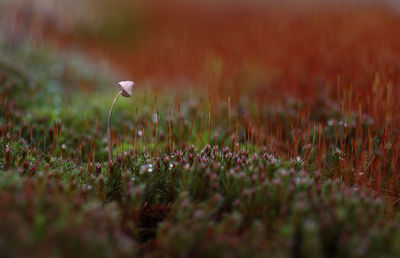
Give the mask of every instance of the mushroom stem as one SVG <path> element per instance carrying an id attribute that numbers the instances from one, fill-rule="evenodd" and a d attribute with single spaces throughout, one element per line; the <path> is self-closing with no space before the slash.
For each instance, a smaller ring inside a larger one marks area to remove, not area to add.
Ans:
<path id="1" fill-rule="evenodd" d="M 107 132 L 108 150 L 108 155 L 109 161 L 112 161 L 113 156 L 112 145 L 111 127 L 110 122 L 111 116 L 113 109 L 115 103 L 118 98 L 122 93 L 123 91 L 121 90 L 116 96 L 111 106 L 108 117 Z"/>

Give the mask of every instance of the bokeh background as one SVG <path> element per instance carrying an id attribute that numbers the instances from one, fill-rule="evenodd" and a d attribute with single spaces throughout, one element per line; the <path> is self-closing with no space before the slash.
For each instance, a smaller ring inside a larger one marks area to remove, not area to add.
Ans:
<path id="1" fill-rule="evenodd" d="M 1 2 L 2 35 L 10 48 L 27 38 L 40 42 L 49 41 L 61 48 L 76 48 L 91 57 L 95 62 L 106 61 L 115 69 L 120 71 L 143 87 L 169 88 L 174 87 L 191 87 L 210 91 L 213 96 L 230 92 L 233 96 L 244 94 L 254 96 L 261 101 L 275 99 L 281 94 L 313 99 L 319 95 L 335 89 L 339 76 L 343 85 L 350 84 L 362 90 L 367 91 L 376 73 L 383 74 L 394 82 L 399 79 L 400 33 L 399 5 L 394 1 L 256 1 L 113 1 L 73 0 L 63 1 L 41 0 L 32 1 L 15 0 Z"/>

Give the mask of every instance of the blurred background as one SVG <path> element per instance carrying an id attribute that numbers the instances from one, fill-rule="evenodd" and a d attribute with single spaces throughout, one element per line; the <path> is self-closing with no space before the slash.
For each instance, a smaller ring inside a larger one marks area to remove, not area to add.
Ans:
<path id="1" fill-rule="evenodd" d="M 60 49 L 75 49 L 90 57 L 95 62 L 106 62 L 142 87 L 162 89 L 179 88 L 190 88 L 205 91 L 214 96 L 232 95 L 233 100 L 243 95 L 254 96 L 260 101 L 273 100 L 283 94 L 313 101 L 320 95 L 337 95 L 337 85 L 351 85 L 361 92 L 369 93 L 372 79 L 381 73 L 380 81 L 397 83 L 400 73 L 400 5 L 395 1 L 330 1 L 308 0 L 284 1 L 171 1 L 39 0 L 3 0 L 0 5 L 1 15 L 1 37 L 8 48 L 14 48 L 28 39 L 39 44 L 48 42 Z"/>

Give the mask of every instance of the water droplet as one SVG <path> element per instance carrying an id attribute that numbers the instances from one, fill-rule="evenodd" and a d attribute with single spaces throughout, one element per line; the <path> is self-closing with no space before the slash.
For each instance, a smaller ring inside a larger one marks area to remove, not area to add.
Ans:
<path id="1" fill-rule="evenodd" d="M 153 172 L 153 164 L 144 164 L 146 165 L 142 165 L 140 169 L 140 174 L 149 173 Z"/>

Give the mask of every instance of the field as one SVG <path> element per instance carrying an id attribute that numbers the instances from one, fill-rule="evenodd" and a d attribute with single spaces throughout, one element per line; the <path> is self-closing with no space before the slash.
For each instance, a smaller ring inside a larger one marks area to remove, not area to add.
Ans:
<path id="1" fill-rule="evenodd" d="M 269 1 L 215 1 L 150 1 L 146 4 L 119 0 L 112 3 L 105 1 L 19 1 L 0 2 L 0 257 L 400 257 L 400 89 L 400 9 L 374 1 L 297 1 L 293 3 Z M 109 162 L 107 150 L 107 116 L 113 100 L 119 90 L 117 83 L 124 80 L 136 81 L 131 98 L 120 97 L 115 105 L 111 120 L 113 153 Z"/>

